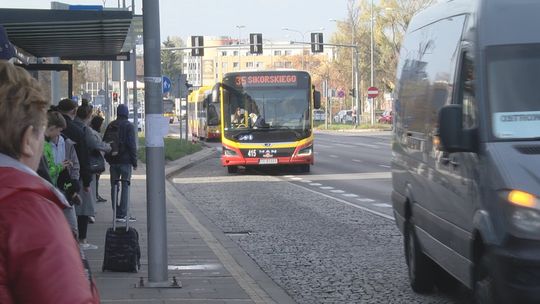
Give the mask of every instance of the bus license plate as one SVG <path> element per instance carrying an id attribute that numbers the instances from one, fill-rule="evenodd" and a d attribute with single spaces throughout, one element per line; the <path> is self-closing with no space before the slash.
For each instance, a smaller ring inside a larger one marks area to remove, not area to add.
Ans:
<path id="1" fill-rule="evenodd" d="M 278 163 L 278 159 L 276 158 L 269 158 L 265 159 L 261 159 L 259 160 L 259 164 L 276 164 Z"/>

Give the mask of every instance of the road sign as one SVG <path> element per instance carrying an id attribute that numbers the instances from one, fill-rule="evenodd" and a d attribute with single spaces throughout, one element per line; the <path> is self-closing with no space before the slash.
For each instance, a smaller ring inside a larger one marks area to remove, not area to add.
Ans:
<path id="1" fill-rule="evenodd" d="M 343 90 L 339 90 L 337 94 L 339 98 L 344 98 L 345 96 L 345 94 Z"/>
<path id="2" fill-rule="evenodd" d="M 368 97 L 371 98 L 375 98 L 379 95 L 379 91 L 378 88 L 374 87 L 369 87 L 367 93 L 368 93 Z"/>
<path id="3" fill-rule="evenodd" d="M 162 84 L 162 89 L 163 93 L 167 93 L 171 91 L 172 84 L 170 79 L 168 77 L 164 76 L 163 75 Z"/>

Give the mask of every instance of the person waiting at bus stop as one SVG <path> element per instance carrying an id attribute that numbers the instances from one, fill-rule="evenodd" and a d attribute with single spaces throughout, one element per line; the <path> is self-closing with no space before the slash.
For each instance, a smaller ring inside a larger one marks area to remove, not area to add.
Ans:
<path id="1" fill-rule="evenodd" d="M 0 61 L 0 303 L 6 304 L 19 303 L 100 303 L 95 285 L 90 283 L 85 275 L 78 245 L 61 210 L 69 205 L 63 195 L 50 184 L 38 176 L 36 172 L 42 156 L 47 115 L 50 102 L 37 81 L 25 70 L 6 61 Z"/>

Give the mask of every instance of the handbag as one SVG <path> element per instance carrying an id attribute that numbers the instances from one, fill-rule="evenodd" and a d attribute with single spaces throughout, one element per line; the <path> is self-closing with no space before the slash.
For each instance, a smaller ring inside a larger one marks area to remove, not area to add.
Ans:
<path id="1" fill-rule="evenodd" d="M 89 159 L 90 165 L 90 169 L 91 173 L 98 174 L 99 174 L 105 171 L 105 161 L 100 151 L 96 150 L 94 150 L 90 155 Z"/>

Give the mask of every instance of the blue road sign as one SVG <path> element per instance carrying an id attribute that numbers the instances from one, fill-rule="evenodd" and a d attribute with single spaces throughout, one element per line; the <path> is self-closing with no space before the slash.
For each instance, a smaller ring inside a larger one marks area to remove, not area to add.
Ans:
<path id="1" fill-rule="evenodd" d="M 345 94 L 343 90 L 339 90 L 337 95 L 338 95 L 339 98 L 344 98 L 345 96 Z"/>
<path id="2" fill-rule="evenodd" d="M 163 75 L 162 84 L 162 89 L 163 93 L 167 93 L 171 91 L 172 85 L 171 81 L 168 77 L 164 76 Z"/>

